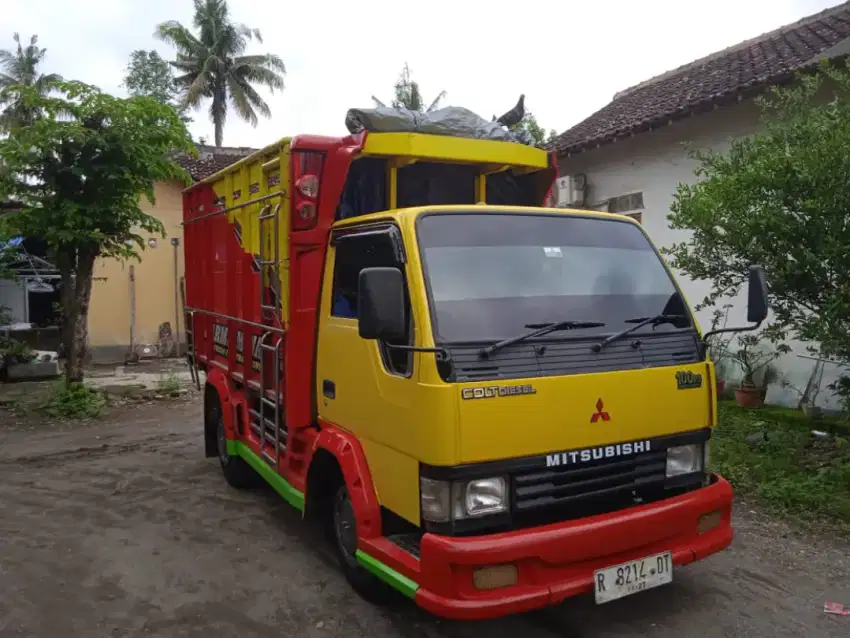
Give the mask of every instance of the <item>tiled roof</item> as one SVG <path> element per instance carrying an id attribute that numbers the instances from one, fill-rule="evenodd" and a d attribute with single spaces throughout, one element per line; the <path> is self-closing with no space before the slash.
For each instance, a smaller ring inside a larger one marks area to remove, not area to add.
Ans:
<path id="1" fill-rule="evenodd" d="M 556 138 L 553 146 L 559 155 L 571 154 L 640 132 L 741 97 L 749 97 L 769 86 L 789 81 L 796 72 L 824 57 L 831 58 L 847 55 L 850 51 L 850 1 L 685 65 L 618 93 L 609 104 Z"/>
<path id="2" fill-rule="evenodd" d="M 196 182 L 208 177 L 256 151 L 257 149 L 242 147 L 223 147 L 217 148 L 213 146 L 197 145 L 199 155 L 197 159 L 184 154 L 177 155 L 175 159 L 190 175 Z"/>

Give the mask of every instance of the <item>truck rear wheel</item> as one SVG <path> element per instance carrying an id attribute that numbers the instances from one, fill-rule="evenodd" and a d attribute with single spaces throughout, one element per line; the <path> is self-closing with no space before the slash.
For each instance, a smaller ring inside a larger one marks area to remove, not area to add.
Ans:
<path id="1" fill-rule="evenodd" d="M 218 422 L 216 432 L 217 446 L 218 456 L 225 479 L 230 486 L 239 489 L 245 489 L 251 487 L 256 484 L 256 475 L 251 467 L 241 457 L 229 455 L 227 448 L 227 439 L 223 416 L 219 408 L 217 415 Z"/>
<path id="2" fill-rule="evenodd" d="M 397 602 L 400 598 L 396 591 L 375 576 L 359 564 L 356 557 L 357 545 L 357 533 L 356 518 L 351 500 L 346 485 L 342 484 L 337 491 L 333 499 L 330 518 L 331 534 L 340 565 L 346 578 L 355 591 L 371 603 L 384 606 Z"/>

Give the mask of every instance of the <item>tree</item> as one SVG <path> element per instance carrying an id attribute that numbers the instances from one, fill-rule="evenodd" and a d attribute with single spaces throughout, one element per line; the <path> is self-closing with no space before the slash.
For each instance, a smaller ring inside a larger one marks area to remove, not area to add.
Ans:
<path id="1" fill-rule="evenodd" d="M 175 81 L 170 64 L 161 57 L 157 51 L 153 50 L 148 51 L 139 49 L 131 53 L 126 75 L 123 83 L 131 96 L 147 96 L 170 106 L 176 110 L 184 123 L 189 124 L 192 120 L 187 114 L 188 107 L 181 100 L 181 93 Z"/>
<path id="2" fill-rule="evenodd" d="M 254 87 L 265 86 L 273 92 L 284 88 L 285 65 L 279 56 L 273 54 L 243 55 L 249 41 L 255 39 L 262 43 L 261 31 L 231 21 L 226 0 L 193 0 L 195 11 L 193 22 L 197 35 L 175 20 L 158 25 L 156 35 L 177 48 L 177 57 L 170 64 L 181 72 L 174 80 L 181 91 L 183 104 L 198 109 L 204 100 L 210 99 L 210 117 L 215 127 L 215 146 L 222 147 L 223 132 L 229 106 L 233 107 L 238 115 L 253 126 L 257 125 L 259 113 L 267 118 L 271 116 L 270 108 Z"/>
<path id="3" fill-rule="evenodd" d="M 524 131 L 533 142 L 535 147 L 542 148 L 553 142 L 558 133 L 554 130 L 550 130 L 547 137 L 546 132 L 536 119 L 536 118 L 530 111 L 526 111 L 521 121 L 516 125 L 510 128 L 511 131 Z"/>
<path id="4" fill-rule="evenodd" d="M 748 266 L 753 263 L 764 265 L 770 286 L 770 301 L 778 329 L 815 345 L 822 354 L 848 363 L 850 357 L 850 191 L 850 71 L 827 65 L 815 72 L 802 75 L 794 86 L 773 90 L 759 101 L 764 125 L 761 133 L 732 141 L 728 152 L 692 151 L 699 163 L 694 184 L 679 184 L 668 220 L 673 228 L 691 231 L 689 237 L 666 250 L 672 266 L 693 278 L 711 281 L 711 291 L 701 304 L 702 308 L 737 293 L 746 279 Z"/>
<path id="5" fill-rule="evenodd" d="M 172 108 L 148 97 L 115 98 L 81 82 L 58 83 L 58 96 L 44 96 L 34 87 L 18 87 L 24 107 L 44 112 L 46 116 L 0 140 L 0 154 L 6 162 L 0 177 L 0 197 L 23 202 L 22 211 L 9 216 L 8 223 L 17 234 L 44 238 L 62 278 L 62 315 L 67 353 L 65 374 L 67 382 L 81 381 L 87 349 L 87 321 L 95 261 L 99 256 L 123 259 L 137 256 L 136 248 L 144 249 L 144 234 L 163 233 L 161 222 L 140 210 L 141 195 L 154 202 L 154 181 L 178 178 L 188 181 L 188 175 L 173 161 L 171 151 L 195 152 L 186 128 Z"/>
<path id="6" fill-rule="evenodd" d="M 406 63 L 394 87 L 394 97 L 391 103 L 393 108 L 402 108 L 421 113 L 430 112 L 438 108 L 440 104 L 447 94 L 445 90 L 441 91 L 431 103 L 426 107 L 418 83 L 411 79 L 411 73 L 408 64 Z M 385 107 L 385 104 L 377 98 L 373 96 L 373 102 L 380 107 Z"/>
<path id="7" fill-rule="evenodd" d="M 42 96 L 47 95 L 54 84 L 63 80 L 58 74 L 40 74 L 39 69 L 46 55 L 46 49 L 37 46 L 37 36 L 33 34 L 27 47 L 22 46 L 20 35 L 16 32 L 13 37 L 17 45 L 16 50 L 0 50 L 0 110 L 0 132 L 7 131 L 16 126 L 24 126 L 32 122 L 40 113 L 29 110 L 24 103 L 20 92 L 16 87 L 30 87 Z"/>

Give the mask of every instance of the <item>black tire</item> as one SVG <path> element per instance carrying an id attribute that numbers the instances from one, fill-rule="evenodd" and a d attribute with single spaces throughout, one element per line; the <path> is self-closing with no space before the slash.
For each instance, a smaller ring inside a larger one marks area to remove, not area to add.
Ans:
<path id="1" fill-rule="evenodd" d="M 230 486 L 239 489 L 246 489 L 252 487 L 256 484 L 256 473 L 242 458 L 234 456 L 230 456 L 227 451 L 227 440 L 223 417 L 219 408 L 216 415 L 217 420 L 216 435 L 218 456 L 225 479 Z"/>
<path id="2" fill-rule="evenodd" d="M 401 596 L 398 592 L 360 565 L 356 558 L 357 540 L 356 520 L 352 503 L 346 487 L 343 483 L 338 489 L 332 500 L 328 517 L 329 531 L 339 563 L 348 582 L 359 595 L 369 602 L 377 605 L 384 606 L 395 604 L 401 600 Z"/>

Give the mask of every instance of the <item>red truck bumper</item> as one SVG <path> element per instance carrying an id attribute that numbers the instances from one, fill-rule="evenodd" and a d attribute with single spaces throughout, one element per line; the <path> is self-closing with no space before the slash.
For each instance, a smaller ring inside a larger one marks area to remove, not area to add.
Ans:
<path id="1" fill-rule="evenodd" d="M 569 522 L 511 532 L 478 537 L 456 538 L 426 534 L 422 537 L 419 567 L 419 587 L 414 600 L 426 610 L 443 617 L 468 620 L 494 617 L 544 607 L 581 593 L 592 591 L 594 570 L 670 550 L 674 565 L 685 565 L 726 548 L 732 541 L 731 510 L 733 492 L 729 483 L 717 475 L 709 486 L 680 496 L 622 511 Z M 484 591 L 475 588 L 472 574 L 479 568 L 513 563 L 517 569 L 518 580 L 515 585 Z M 713 528 L 702 517 L 713 512 Z"/>

